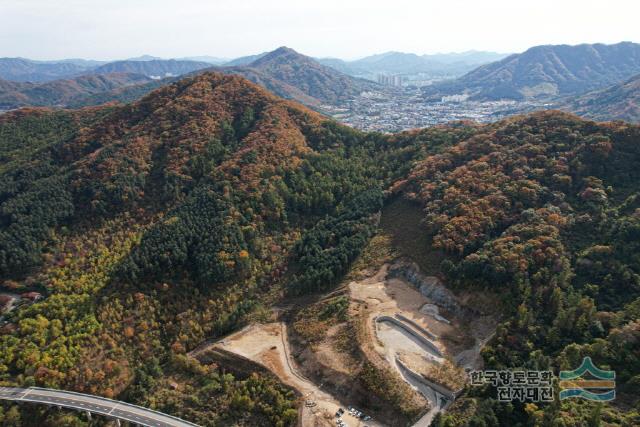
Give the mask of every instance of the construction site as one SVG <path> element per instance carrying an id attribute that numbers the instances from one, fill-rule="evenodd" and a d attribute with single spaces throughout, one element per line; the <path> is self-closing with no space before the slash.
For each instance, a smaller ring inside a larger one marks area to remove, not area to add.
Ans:
<path id="1" fill-rule="evenodd" d="M 274 311 L 271 321 L 251 324 L 239 331 L 198 349 L 198 355 L 215 352 L 254 363 L 270 372 L 297 392 L 300 398 L 300 426 L 429 426 L 438 412 L 446 410 L 465 386 L 468 371 L 482 367 L 481 349 L 494 333 L 499 315 L 483 294 L 454 295 L 437 276 L 422 273 L 430 266 L 421 266 L 397 249 L 397 236 L 393 235 L 393 228 L 383 222 L 382 232 L 373 240 L 342 283 L 331 292 L 308 300 L 291 302 Z"/>

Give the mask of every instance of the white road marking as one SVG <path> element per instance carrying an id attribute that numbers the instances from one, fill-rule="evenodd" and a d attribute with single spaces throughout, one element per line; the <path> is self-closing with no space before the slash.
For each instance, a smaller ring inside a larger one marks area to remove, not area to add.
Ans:
<path id="1" fill-rule="evenodd" d="M 119 407 L 120 404 L 119 403 L 117 404 L 111 408 L 112 409 L 108 412 L 108 416 L 110 414 Z"/>

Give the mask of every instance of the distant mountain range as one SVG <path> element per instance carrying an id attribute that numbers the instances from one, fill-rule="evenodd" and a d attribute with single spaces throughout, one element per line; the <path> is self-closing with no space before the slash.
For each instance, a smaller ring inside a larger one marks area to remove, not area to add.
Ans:
<path id="1" fill-rule="evenodd" d="M 117 61 L 103 61 L 79 59 L 66 59 L 47 61 L 39 61 L 22 58 L 0 58 L 0 79 L 24 82 L 43 82 L 75 77 L 90 72 L 97 73 L 132 72 L 149 76 L 178 76 L 213 65 L 230 67 L 247 66 L 272 52 L 264 52 L 258 54 L 240 57 L 232 60 L 210 56 L 197 56 L 169 59 L 148 55 L 144 55 Z M 352 61 L 330 58 L 315 59 L 321 64 L 352 76 L 374 76 L 379 73 L 406 74 L 420 72 L 449 75 L 468 71 L 476 66 L 503 58 L 507 55 L 488 52 L 469 51 L 462 53 L 427 55 L 418 56 L 414 54 L 397 52 L 389 52 Z"/>
<path id="2" fill-rule="evenodd" d="M 518 100 L 547 98 L 551 97 L 584 93 L 621 82 L 640 72 L 640 45 L 628 42 L 613 45 L 595 44 L 584 44 L 575 46 L 561 45 L 536 46 L 520 54 L 515 54 L 496 62 L 482 66 L 455 80 L 434 85 L 424 88 L 427 99 L 438 99 L 444 95 L 464 94 L 476 100 L 514 99 Z"/>
<path id="3" fill-rule="evenodd" d="M 321 65 L 315 59 L 301 54 L 292 49 L 286 47 L 282 47 L 270 52 L 254 56 L 255 59 L 244 66 L 210 66 L 187 74 L 196 75 L 204 72 L 215 71 L 230 75 L 239 75 L 265 88 L 283 98 L 295 100 L 305 105 L 317 108 L 324 104 L 338 105 L 366 91 L 384 90 L 384 88 L 373 82 L 344 74 L 332 68 Z M 118 88 L 106 93 L 85 98 L 80 102 L 73 105 L 95 105 L 101 102 L 113 101 L 130 102 L 158 87 L 175 81 L 176 77 L 137 86 Z M 246 58 L 239 62 L 245 62 Z"/>
<path id="4" fill-rule="evenodd" d="M 13 109 L 26 106 L 67 106 L 79 103 L 83 104 L 88 103 L 83 99 L 99 94 L 103 94 L 120 88 L 140 85 L 152 82 L 149 78 L 141 74 L 127 73 L 111 73 L 105 74 L 85 75 L 71 79 L 64 79 L 41 83 L 21 82 L 13 82 L 0 79 L 0 109 Z M 108 99 L 103 102 L 113 101 Z"/>
<path id="5" fill-rule="evenodd" d="M 150 55 L 141 55 L 141 56 L 129 58 L 128 58 L 124 61 L 145 61 L 162 60 L 163 58 L 158 57 Z"/>
<path id="6" fill-rule="evenodd" d="M 368 56 L 364 58 L 349 62 L 331 58 L 319 61 L 324 64 L 335 68 L 347 74 L 364 76 L 378 74 L 397 74 L 401 75 L 423 73 L 434 77 L 452 75 L 461 75 L 477 66 L 501 59 L 508 55 L 491 52 L 483 52 L 469 51 L 471 52 L 430 55 L 417 55 L 413 53 L 393 52 L 388 52 L 376 55 Z"/>
<path id="7" fill-rule="evenodd" d="M 240 75 L 280 96 L 317 108 L 324 104 L 340 104 L 366 90 L 382 90 L 380 86 L 373 82 L 349 76 L 329 67 L 320 64 L 312 58 L 298 53 L 290 48 L 282 47 L 271 52 L 253 56 L 254 60 L 243 66 L 213 66 L 209 63 L 184 60 L 163 60 L 147 56 L 104 64 L 90 70 L 85 75 L 42 83 L 22 83 L 3 81 L 0 85 L 0 109 L 11 109 L 26 106 L 61 106 L 74 107 L 96 105 L 108 102 L 130 102 L 157 88 L 175 81 L 179 75 L 193 75 L 208 71 L 217 71 L 227 74 Z M 244 57 L 236 62 L 243 63 L 251 57 Z"/>
<path id="8" fill-rule="evenodd" d="M 185 60 L 201 62 L 204 62 L 215 65 L 221 65 L 229 62 L 230 60 L 228 58 L 224 58 L 209 56 L 195 56 L 191 57 L 187 57 L 181 58 L 178 59 Z"/>
<path id="9" fill-rule="evenodd" d="M 134 73 L 156 78 L 162 78 L 170 76 L 179 76 L 197 70 L 211 67 L 211 63 L 202 61 L 182 60 L 170 59 L 166 60 L 148 56 L 144 56 L 121 61 L 107 62 L 74 59 L 68 59 L 55 62 L 49 61 L 37 61 L 20 58 L 0 58 L 0 79 L 17 82 L 27 82 L 40 83 L 63 79 L 75 78 L 81 75 L 88 74 Z"/>
<path id="10" fill-rule="evenodd" d="M 365 91 L 387 91 L 385 87 L 366 79 L 354 77 L 360 73 L 417 73 L 438 70 L 444 73 L 494 58 L 499 58 L 501 54 L 473 51 L 457 54 L 419 55 L 391 52 L 351 61 L 328 58 L 317 60 L 282 46 L 274 51 L 238 58 L 223 65 L 211 65 L 221 58 L 203 57 L 184 59 L 162 59 L 146 55 L 141 57 L 107 63 L 80 59 L 67 59 L 59 61 L 36 61 L 20 58 L 0 58 L 0 110 L 30 106 L 54 106 L 75 107 L 93 105 L 116 101 L 125 103 L 133 101 L 155 89 L 175 81 L 181 75 L 194 75 L 209 71 L 240 75 L 284 98 L 295 100 L 319 110 L 322 105 L 341 105 Z M 422 88 L 425 101 L 440 100 L 444 96 L 462 94 L 473 100 L 543 100 L 556 107 L 598 120 L 620 119 L 632 121 L 640 121 L 640 44 L 624 42 L 613 45 L 539 46 L 478 67 L 462 77 Z"/>
<path id="11" fill-rule="evenodd" d="M 34 61 L 22 58 L 0 58 L 0 78 L 7 80 L 19 82 L 45 82 L 68 77 L 85 72 L 93 67 L 81 63 L 72 61 L 52 62 L 46 62 Z"/>
<path id="12" fill-rule="evenodd" d="M 210 56 L 204 55 L 206 56 L 197 56 L 177 58 L 170 58 L 179 61 L 189 61 L 202 62 L 215 65 L 219 65 L 224 64 L 230 61 L 228 58 L 223 58 Z M 126 59 L 125 61 L 153 61 L 155 60 L 162 61 L 166 60 L 164 58 L 148 55 L 142 55 L 142 56 L 131 58 Z M 103 62 L 102 64 L 107 63 Z"/>
<path id="13" fill-rule="evenodd" d="M 135 73 L 145 75 L 149 77 L 156 78 L 173 77 L 183 75 L 201 69 L 209 68 L 211 64 L 206 62 L 202 62 L 183 60 L 173 60 L 175 59 L 165 60 L 153 59 L 151 60 L 128 60 L 112 62 L 93 69 L 91 72 L 95 74 L 101 74 L 121 72 Z"/>
<path id="14" fill-rule="evenodd" d="M 468 51 L 470 52 L 428 55 L 417 55 L 412 53 L 390 52 L 369 56 L 358 60 L 346 61 L 334 58 L 327 58 L 319 59 L 319 62 L 347 74 L 355 76 L 366 76 L 371 77 L 377 74 L 394 74 L 405 75 L 422 73 L 433 77 L 462 75 L 480 65 L 499 60 L 508 55 L 488 52 Z"/>
<path id="15" fill-rule="evenodd" d="M 581 116 L 601 121 L 618 120 L 622 120 L 630 122 L 640 122 L 640 75 L 637 75 L 632 78 L 622 83 L 614 85 L 606 89 L 595 91 L 579 96 L 570 98 L 565 100 L 558 105 L 559 108 L 573 112 Z"/>

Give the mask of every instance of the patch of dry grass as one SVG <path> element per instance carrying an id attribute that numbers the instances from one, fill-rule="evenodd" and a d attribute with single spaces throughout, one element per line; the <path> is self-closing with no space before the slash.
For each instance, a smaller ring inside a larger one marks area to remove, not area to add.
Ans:
<path id="1" fill-rule="evenodd" d="M 442 385 L 453 391 L 463 388 L 467 380 L 467 376 L 464 369 L 453 364 L 452 362 L 446 360 L 441 364 L 433 364 L 427 365 L 425 369 L 420 372 L 429 380 Z"/>
<path id="2" fill-rule="evenodd" d="M 292 325 L 295 333 L 302 339 L 312 344 L 324 340 L 330 327 L 347 320 L 348 299 L 344 296 L 339 296 L 323 300 L 305 308 L 299 312 L 297 314 Z"/>
<path id="3" fill-rule="evenodd" d="M 390 237 L 392 250 L 418 264 L 423 274 L 428 275 L 437 275 L 440 271 L 440 264 L 446 258 L 443 252 L 432 248 L 432 242 L 423 223 L 424 214 L 420 206 L 415 203 L 399 198 L 386 206 L 383 210 L 380 223 L 382 233 Z"/>
<path id="4" fill-rule="evenodd" d="M 379 233 L 371 239 L 358 258 L 354 262 L 349 271 L 345 277 L 347 281 L 357 280 L 361 280 L 367 277 L 371 271 L 378 271 L 384 263 L 389 262 L 400 254 L 393 249 L 391 237 L 383 233 Z"/>

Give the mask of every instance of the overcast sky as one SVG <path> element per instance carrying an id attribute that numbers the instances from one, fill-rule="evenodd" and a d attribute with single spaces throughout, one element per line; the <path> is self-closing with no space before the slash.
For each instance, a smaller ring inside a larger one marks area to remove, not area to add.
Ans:
<path id="1" fill-rule="evenodd" d="M 76 57 L 94 59 L 116 59 L 148 54 L 163 57 L 177 57 L 203 55 L 234 57 L 270 50 L 285 45 L 312 56 L 329 56 L 350 59 L 391 50 L 420 53 L 484 50 L 503 52 L 520 52 L 533 45 L 631 41 L 640 42 L 640 0 L 384 0 L 35 0 L 0 0 L 0 56 L 19 56 L 37 59 L 55 59 Z"/>

